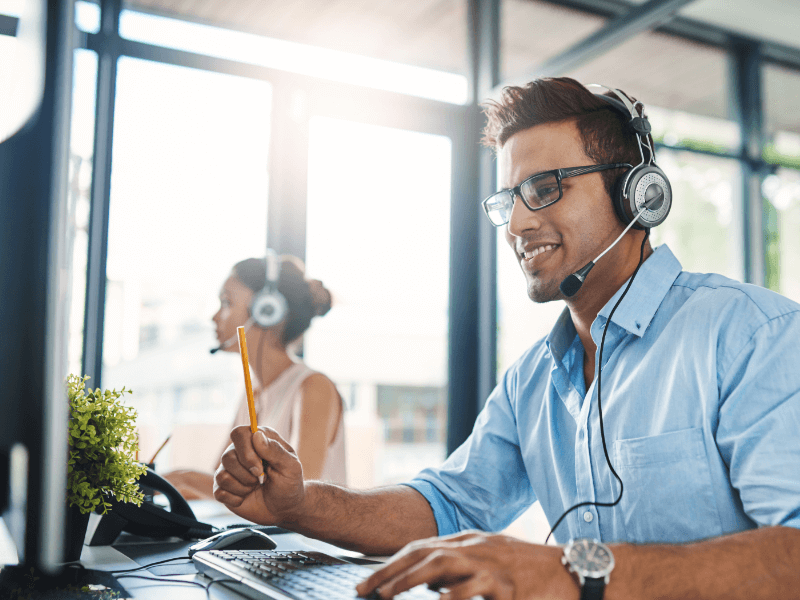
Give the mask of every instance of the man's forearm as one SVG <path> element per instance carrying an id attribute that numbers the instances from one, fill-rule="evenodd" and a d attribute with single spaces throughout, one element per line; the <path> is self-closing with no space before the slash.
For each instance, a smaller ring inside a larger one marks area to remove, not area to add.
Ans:
<path id="1" fill-rule="evenodd" d="M 762 598 L 791 597 L 800 593 L 800 530 L 788 527 L 768 527 L 685 545 L 612 545 L 616 566 L 612 573 L 605 597 L 609 600 L 634 598 L 693 599 L 757 600 Z"/>
<path id="2" fill-rule="evenodd" d="M 402 548 L 408 542 L 437 535 L 437 527 L 431 507 L 421 494 L 408 486 L 394 486 L 364 491 L 348 489 L 320 482 L 307 481 L 304 501 L 294 515 L 283 521 L 282 525 L 301 534 L 335 544 L 341 547 L 373 555 L 390 555 Z"/>

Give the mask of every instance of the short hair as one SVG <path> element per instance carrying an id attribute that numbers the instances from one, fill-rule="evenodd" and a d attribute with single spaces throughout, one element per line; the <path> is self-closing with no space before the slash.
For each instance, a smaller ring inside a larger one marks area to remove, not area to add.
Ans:
<path id="1" fill-rule="evenodd" d="M 280 256 L 280 274 L 277 287 L 286 300 L 288 310 L 280 342 L 285 346 L 297 339 L 308 329 L 313 318 L 324 315 L 330 310 L 332 303 L 332 295 L 317 279 L 305 279 L 305 266 L 299 258 L 289 255 Z M 243 284 L 256 294 L 266 286 L 266 258 L 250 258 L 239 262 L 233 267 L 232 274 Z"/>
<path id="2" fill-rule="evenodd" d="M 640 164 L 640 153 L 636 136 L 628 127 L 629 119 L 605 101 L 599 98 L 576 80 L 566 77 L 537 79 L 521 87 L 513 86 L 505 87 L 498 101 L 490 100 L 482 104 L 487 120 L 483 133 L 483 144 L 497 150 L 501 149 L 512 135 L 538 125 L 568 121 L 574 121 L 582 138 L 586 155 L 597 164 L 619 163 Z M 611 195 L 620 171 L 615 169 L 601 172 L 607 192 Z"/>

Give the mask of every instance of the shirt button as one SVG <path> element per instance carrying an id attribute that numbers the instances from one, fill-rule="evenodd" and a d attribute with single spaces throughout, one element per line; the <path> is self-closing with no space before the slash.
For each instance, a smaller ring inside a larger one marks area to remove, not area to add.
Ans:
<path id="1" fill-rule="evenodd" d="M 592 522 L 593 518 L 593 514 L 589 511 L 588 511 L 584 513 L 583 517 L 585 522 L 589 523 Z"/>

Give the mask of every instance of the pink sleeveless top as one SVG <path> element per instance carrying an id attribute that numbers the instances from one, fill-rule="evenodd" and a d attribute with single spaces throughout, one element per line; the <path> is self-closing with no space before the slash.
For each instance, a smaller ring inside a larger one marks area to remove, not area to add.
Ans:
<path id="1" fill-rule="evenodd" d="M 261 391 L 255 399 L 258 424 L 268 426 L 276 430 L 294 448 L 298 447 L 299 429 L 296 425 L 301 419 L 302 384 L 310 376 L 317 373 L 302 363 L 296 363 L 284 371 L 265 389 Z M 327 449 L 320 480 L 342 485 L 346 485 L 345 450 L 344 442 L 343 409 L 342 405 L 336 431 L 333 440 Z M 246 398 L 241 404 L 233 426 L 250 424 Z"/>

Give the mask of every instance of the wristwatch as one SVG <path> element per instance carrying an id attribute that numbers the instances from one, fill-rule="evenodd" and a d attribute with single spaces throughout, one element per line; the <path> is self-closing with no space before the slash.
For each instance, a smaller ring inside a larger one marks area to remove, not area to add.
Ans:
<path id="1" fill-rule="evenodd" d="M 568 571 L 575 574 L 581 587 L 581 600 L 602 600 L 605 586 L 609 581 L 610 574 L 614 567 L 614 559 L 613 554 L 608 546 L 597 540 L 583 538 L 570 541 L 563 549 L 562 564 L 568 567 Z"/>

